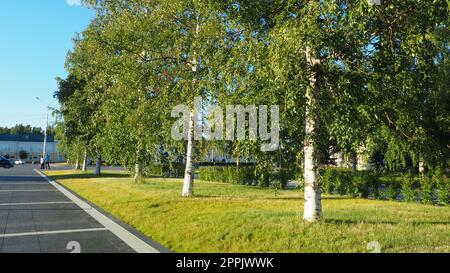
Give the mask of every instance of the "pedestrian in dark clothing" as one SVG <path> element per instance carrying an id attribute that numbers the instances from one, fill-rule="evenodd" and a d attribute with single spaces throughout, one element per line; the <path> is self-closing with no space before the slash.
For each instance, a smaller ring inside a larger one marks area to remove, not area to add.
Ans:
<path id="1" fill-rule="evenodd" d="M 50 158 L 48 154 L 45 155 L 45 161 L 44 159 L 45 163 L 45 168 L 50 170 Z"/>

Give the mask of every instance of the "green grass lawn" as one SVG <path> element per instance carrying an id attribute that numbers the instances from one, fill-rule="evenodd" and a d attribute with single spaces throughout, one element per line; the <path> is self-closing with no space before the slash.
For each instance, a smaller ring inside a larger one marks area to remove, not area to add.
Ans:
<path id="1" fill-rule="evenodd" d="M 381 252 L 450 252 L 450 207 L 441 207 L 411 203 L 407 203 L 324 196 L 323 202 L 324 220 L 314 224 L 306 224 L 302 222 L 302 211 L 303 205 L 302 192 L 294 190 L 283 190 L 277 191 L 255 187 L 196 181 L 195 188 L 196 198 L 181 199 L 182 180 L 176 179 L 148 178 L 143 184 L 134 184 L 126 173 L 109 172 L 95 178 L 91 173 L 82 174 L 75 171 L 48 171 L 47 174 L 56 180 L 175 252 L 346 252 L 368 252 L 367 243 L 374 241 L 381 243 Z"/>

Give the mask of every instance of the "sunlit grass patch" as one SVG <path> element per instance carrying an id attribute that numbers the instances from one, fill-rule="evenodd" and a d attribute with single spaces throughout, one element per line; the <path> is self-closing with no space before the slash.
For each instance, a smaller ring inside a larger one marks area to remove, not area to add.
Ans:
<path id="1" fill-rule="evenodd" d="M 367 244 L 373 241 L 380 242 L 382 252 L 450 252 L 450 207 L 441 207 L 411 203 L 406 203 L 325 196 L 323 200 L 324 220 L 315 224 L 306 224 L 301 220 L 303 204 L 302 193 L 297 190 L 274 190 L 264 188 L 197 181 L 195 185 L 195 198 L 181 198 L 182 179 L 149 178 L 138 184 L 133 183 L 131 178 L 124 172 L 106 172 L 100 177 L 72 171 L 48 171 L 47 174 L 102 208 L 133 226 L 145 234 L 177 252 L 368 252 Z"/>

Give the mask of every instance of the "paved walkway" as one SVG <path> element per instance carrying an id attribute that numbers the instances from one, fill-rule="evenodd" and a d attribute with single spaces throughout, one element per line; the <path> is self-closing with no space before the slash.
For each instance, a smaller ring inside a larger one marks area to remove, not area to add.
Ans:
<path id="1" fill-rule="evenodd" d="M 154 253 L 166 251 L 158 245 L 134 230 L 117 220 L 107 216 L 58 184 L 49 180 L 34 170 L 32 165 L 17 166 L 12 169 L 0 169 L 0 253 L 80 253 Z"/>

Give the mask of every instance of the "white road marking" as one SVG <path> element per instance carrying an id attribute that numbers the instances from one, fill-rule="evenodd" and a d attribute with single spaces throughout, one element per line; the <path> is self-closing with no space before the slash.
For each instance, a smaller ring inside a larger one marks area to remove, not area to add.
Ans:
<path id="1" fill-rule="evenodd" d="M 159 253 L 159 251 L 152 247 L 148 244 L 119 225 L 95 209 L 90 206 L 85 202 L 57 183 L 51 180 L 41 172 L 36 169 L 33 170 L 37 173 L 76 204 L 106 228 L 114 234 L 123 241 L 134 250 L 139 253 Z"/>
<path id="2" fill-rule="evenodd" d="M 61 204 L 73 204 L 73 202 L 69 201 L 66 201 L 62 202 L 42 202 L 24 203 L 0 203 L 0 206 L 14 206 L 31 205 L 44 205 Z"/>
<path id="3" fill-rule="evenodd" d="M 102 231 L 106 231 L 109 229 L 105 228 L 93 228 L 89 229 L 79 229 L 67 230 L 51 231 L 33 232 L 21 233 L 1 234 L 0 233 L 0 238 L 18 237 L 25 236 L 34 236 L 41 235 L 56 234 L 75 233 L 87 232 Z"/>

